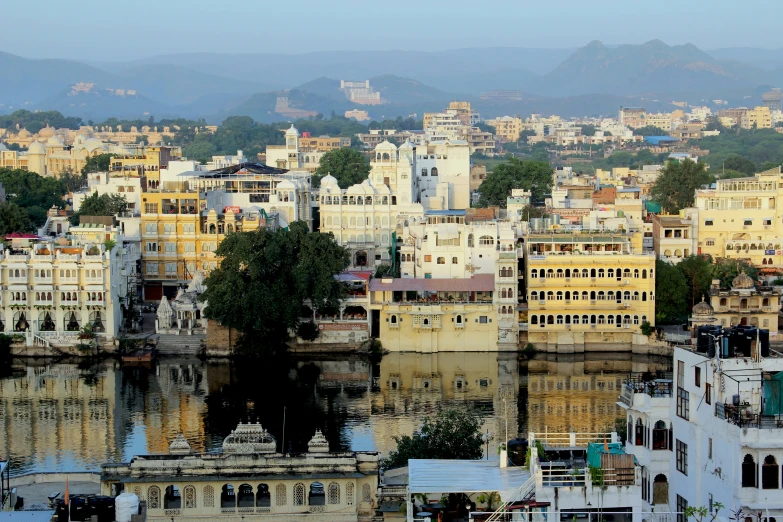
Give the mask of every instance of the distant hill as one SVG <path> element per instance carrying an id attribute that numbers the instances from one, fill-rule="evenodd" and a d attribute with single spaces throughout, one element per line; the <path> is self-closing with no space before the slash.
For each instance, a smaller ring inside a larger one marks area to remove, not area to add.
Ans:
<path id="1" fill-rule="evenodd" d="M 575 52 L 550 73 L 530 83 L 529 89 L 540 94 L 559 95 L 574 95 L 590 93 L 600 93 L 622 95 L 692 91 L 730 89 L 755 86 L 771 79 L 765 71 L 755 67 L 735 62 L 718 61 L 692 44 L 669 46 L 659 40 L 654 40 L 641 45 L 621 45 L 610 49 L 597 40 Z"/>
<path id="2" fill-rule="evenodd" d="M 51 110 L 56 110 L 67 116 L 78 116 L 86 120 L 101 121 L 113 116 L 122 119 L 146 119 L 150 114 L 160 119 L 167 117 L 173 117 L 178 114 L 168 106 L 139 94 L 129 94 L 106 88 L 95 86 L 86 90 L 77 90 L 73 88 L 66 88 L 56 95 L 41 101 L 39 105 Z M 83 89 L 87 87 L 80 86 Z"/>
<path id="3" fill-rule="evenodd" d="M 707 51 L 709 55 L 718 60 L 729 60 L 743 63 L 768 70 L 774 70 L 783 67 L 783 49 L 764 49 L 744 47 L 728 48 L 716 49 Z"/>
<path id="4" fill-rule="evenodd" d="M 479 95 L 483 92 L 497 90 L 524 90 L 538 75 L 524 69 L 505 68 L 490 71 L 476 72 L 464 72 L 448 76 L 432 79 L 429 83 L 437 88 L 475 95 Z"/>

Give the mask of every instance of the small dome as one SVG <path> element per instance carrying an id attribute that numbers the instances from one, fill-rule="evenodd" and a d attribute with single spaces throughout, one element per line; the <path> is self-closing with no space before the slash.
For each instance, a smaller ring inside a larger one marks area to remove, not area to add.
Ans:
<path id="1" fill-rule="evenodd" d="M 273 436 L 266 431 L 258 422 L 254 424 L 250 423 L 245 424 L 241 423 L 224 440 L 222 447 L 225 454 L 243 454 L 272 453 L 276 452 L 276 441 Z"/>
<path id="2" fill-rule="evenodd" d="M 399 150 L 411 150 L 414 148 L 410 141 L 406 139 L 405 143 L 402 144 L 399 148 Z"/>
<path id="3" fill-rule="evenodd" d="M 698 303 L 692 308 L 692 312 L 694 316 L 706 317 L 714 315 L 714 310 L 712 306 L 704 300 L 704 296 L 702 296 L 702 300 Z"/>
<path id="4" fill-rule="evenodd" d="M 290 128 L 285 132 L 285 136 L 292 136 L 299 137 L 300 135 L 299 131 L 295 128 L 293 124 L 292 124 Z"/>
<path id="5" fill-rule="evenodd" d="M 322 433 L 321 430 L 317 429 L 313 437 L 308 444 L 308 452 L 313 453 L 329 453 L 329 448 L 328 442 Z"/>
<path id="6" fill-rule="evenodd" d="M 64 147 L 64 143 L 62 139 L 57 136 L 53 135 L 48 138 L 46 142 L 46 146 L 49 147 Z"/>
<path id="7" fill-rule="evenodd" d="M 745 273 L 744 268 L 739 275 L 733 279 L 732 284 L 732 289 L 751 289 L 755 288 L 755 284 L 752 278 Z"/>
<path id="8" fill-rule="evenodd" d="M 172 442 L 169 447 L 169 454 L 188 454 L 192 451 L 190 445 L 182 433 L 179 433 Z"/>
<path id="9" fill-rule="evenodd" d="M 328 175 L 322 178 L 320 182 L 320 186 L 323 188 L 332 188 L 337 187 L 339 186 L 337 181 L 336 178 L 328 174 Z"/>
<path id="10" fill-rule="evenodd" d="M 27 138 L 31 137 L 31 133 L 25 129 L 23 128 L 17 133 L 18 138 Z"/>
<path id="11" fill-rule="evenodd" d="M 392 143 L 387 140 L 385 140 L 377 146 L 375 150 L 378 151 L 396 151 L 397 147 Z"/>
<path id="12" fill-rule="evenodd" d="M 40 154 L 45 155 L 46 153 L 44 146 L 39 142 L 37 141 L 33 141 L 28 148 L 28 154 Z"/>
<path id="13" fill-rule="evenodd" d="M 54 128 L 47 125 L 47 126 L 42 129 L 38 132 L 38 136 L 41 138 L 49 138 L 55 135 L 55 130 Z"/>

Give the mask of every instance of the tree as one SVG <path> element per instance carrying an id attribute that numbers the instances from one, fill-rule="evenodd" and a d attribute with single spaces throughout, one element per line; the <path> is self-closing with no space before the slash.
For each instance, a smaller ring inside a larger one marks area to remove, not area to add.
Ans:
<path id="1" fill-rule="evenodd" d="M 757 170 L 756 166 L 754 162 L 744 157 L 737 154 L 732 154 L 727 156 L 722 165 L 722 169 L 738 171 L 743 173 L 748 176 L 753 176 Z"/>
<path id="2" fill-rule="evenodd" d="M 589 136 L 591 137 L 595 135 L 597 128 L 596 126 L 589 124 L 582 124 L 577 126 L 581 128 L 581 132 L 583 136 Z"/>
<path id="3" fill-rule="evenodd" d="M 85 165 L 81 171 L 83 175 L 96 172 L 108 172 L 110 167 L 111 159 L 117 154 L 109 153 L 101 154 L 87 158 Z"/>
<path id="4" fill-rule="evenodd" d="M 656 291 L 655 306 L 656 322 L 661 323 L 672 322 L 682 317 L 686 314 L 686 305 L 688 294 L 688 288 L 685 278 L 678 268 L 663 261 L 657 259 L 656 264 L 656 277 L 655 285 Z"/>
<path id="5" fill-rule="evenodd" d="M 65 191 L 63 181 L 50 177 L 44 177 L 32 172 L 19 169 L 15 170 L 4 169 L 0 168 L 0 182 L 4 187 L 8 196 L 8 201 L 12 202 L 24 209 L 32 221 L 33 225 L 40 226 L 45 222 L 47 210 L 54 206 L 60 208 L 64 206 L 63 198 Z"/>
<path id="6" fill-rule="evenodd" d="M 79 215 L 88 216 L 113 216 L 127 211 L 127 200 L 124 195 L 116 194 L 106 194 L 100 195 L 96 192 L 83 200 L 78 213 Z"/>
<path id="7" fill-rule="evenodd" d="M 730 288 L 733 280 L 743 271 L 755 281 L 758 279 L 758 270 L 752 265 L 743 261 L 720 258 L 716 262 L 712 267 L 712 279 L 716 279 L 720 281 L 720 288 Z"/>
<path id="8" fill-rule="evenodd" d="M 397 467 L 406 466 L 409 459 L 453 459 L 476 460 L 482 457 L 483 441 L 481 432 L 482 420 L 474 411 L 464 408 L 454 409 L 443 409 L 437 412 L 435 417 L 426 417 L 421 428 L 411 436 L 393 437 L 397 445 L 396 449 L 391 451 L 389 457 L 382 462 L 382 468 L 387 469 Z"/>
<path id="9" fill-rule="evenodd" d="M 634 135 L 643 136 L 667 136 L 669 133 L 661 128 L 653 125 L 648 125 L 643 127 L 632 130 Z"/>
<path id="10" fill-rule="evenodd" d="M 25 210 L 14 203 L 8 202 L 0 202 L 0 238 L 4 238 L 7 235 L 14 232 L 31 232 L 34 228 L 33 224 Z"/>
<path id="11" fill-rule="evenodd" d="M 76 173 L 71 167 L 67 167 L 61 171 L 58 177 L 67 193 L 76 192 L 82 188 L 82 186 L 86 180 L 86 176 L 84 174 Z"/>
<path id="12" fill-rule="evenodd" d="M 321 179 L 326 175 L 330 175 L 336 178 L 338 183 L 339 187 L 345 189 L 353 185 L 361 183 L 368 178 L 370 167 L 366 157 L 360 152 L 351 148 L 338 148 L 327 152 L 322 156 L 319 165 L 314 174 L 312 180 L 313 187 L 319 187 Z"/>
<path id="13" fill-rule="evenodd" d="M 695 163 L 688 158 L 680 162 L 674 161 L 668 161 L 650 190 L 653 200 L 659 203 L 664 211 L 669 214 L 675 214 L 681 209 L 690 207 L 694 204 L 695 190 L 714 181 L 714 176 L 707 171 L 704 163 Z"/>
<path id="14" fill-rule="evenodd" d="M 542 201 L 551 188 L 552 182 L 552 169 L 548 162 L 529 160 L 521 160 L 512 156 L 508 162 L 502 163 L 494 167 L 479 187 L 478 191 L 480 195 L 480 205 L 484 207 L 492 205 L 496 205 L 505 208 L 507 197 L 511 195 L 511 190 L 520 188 L 531 191 L 533 202 Z"/>
<path id="15" fill-rule="evenodd" d="M 222 260 L 218 268 L 212 271 L 205 281 L 206 289 L 201 298 L 208 303 L 204 315 L 223 325 L 237 330 L 243 335 L 239 353 L 258 355 L 276 351 L 292 332 L 298 331 L 300 323 L 311 320 L 313 316 L 303 317 L 302 307 L 307 301 L 316 314 L 335 314 L 343 297 L 344 289 L 334 277 L 348 266 L 349 258 L 347 251 L 336 243 L 332 235 L 310 232 L 305 223 L 298 221 L 289 225 L 289 230 L 262 230 L 230 234 L 219 246 L 216 253 Z"/>
<path id="16" fill-rule="evenodd" d="M 550 216 L 543 207 L 536 207 L 532 205 L 526 205 L 521 211 L 521 215 L 522 219 L 526 221 L 530 219 L 537 218 L 546 218 Z"/>
<path id="17" fill-rule="evenodd" d="M 696 255 L 690 255 L 675 266 L 681 272 L 687 284 L 690 300 L 690 306 L 693 307 L 696 303 L 700 301 L 701 297 L 709 294 L 712 277 L 713 266 L 710 258 Z"/>

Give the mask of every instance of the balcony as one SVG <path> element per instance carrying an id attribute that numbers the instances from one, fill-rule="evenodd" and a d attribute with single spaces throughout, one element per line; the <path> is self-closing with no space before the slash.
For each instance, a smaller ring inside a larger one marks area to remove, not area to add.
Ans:
<path id="1" fill-rule="evenodd" d="M 19 284 L 26 285 L 28 284 L 28 280 L 27 276 L 23 277 L 8 277 L 9 284 Z"/>
<path id="2" fill-rule="evenodd" d="M 627 407 L 633 407 L 649 400 L 649 398 L 668 398 L 672 397 L 673 383 L 671 372 L 657 372 L 654 374 L 646 372 L 644 373 L 631 373 L 628 378 L 624 381 L 619 401 Z"/>
<path id="3" fill-rule="evenodd" d="M 754 410 L 753 406 L 747 403 L 737 404 L 715 403 L 715 417 L 726 421 L 743 429 L 751 428 L 762 429 L 778 429 L 783 428 L 783 414 L 771 415 L 766 415 Z"/>

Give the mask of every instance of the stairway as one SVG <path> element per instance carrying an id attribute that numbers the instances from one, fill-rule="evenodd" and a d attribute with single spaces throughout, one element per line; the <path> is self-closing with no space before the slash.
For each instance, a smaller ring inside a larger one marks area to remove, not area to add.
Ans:
<path id="1" fill-rule="evenodd" d="M 157 346 L 158 354 L 162 356 L 174 355 L 181 356 L 185 355 L 190 356 L 198 356 L 201 351 L 201 344 L 206 338 L 204 334 L 196 335 L 187 335 L 157 334 L 158 340 Z"/>

